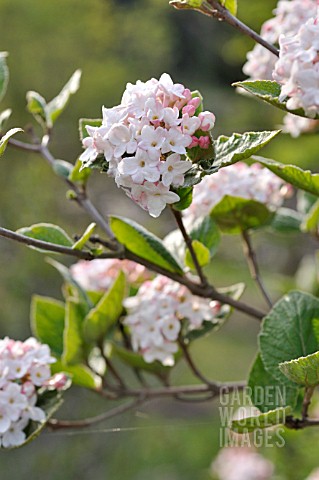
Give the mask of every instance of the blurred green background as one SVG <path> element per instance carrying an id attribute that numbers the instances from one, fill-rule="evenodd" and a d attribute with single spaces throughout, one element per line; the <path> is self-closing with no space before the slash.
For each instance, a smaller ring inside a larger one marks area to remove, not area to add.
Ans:
<path id="1" fill-rule="evenodd" d="M 55 127 L 51 147 L 55 157 L 74 162 L 81 151 L 76 120 L 81 117 L 100 117 L 101 105 L 112 106 L 119 102 L 126 83 L 158 76 L 164 72 L 170 73 L 175 81 L 202 92 L 206 108 L 217 114 L 216 134 L 275 128 L 282 123 L 282 114 L 265 105 L 240 95 L 231 87 L 231 83 L 244 78 L 241 69 L 247 52 L 254 44 L 228 27 L 194 12 L 178 11 L 168 6 L 168 0 L 56 0 L 52 2 L 37 0 L 0 0 L 0 24 L 1 50 L 9 51 L 10 84 L 1 108 L 13 108 L 13 113 L 9 126 L 27 127 L 33 122 L 25 107 L 25 95 L 28 90 L 36 90 L 49 100 L 55 96 L 77 67 L 83 70 L 82 86 Z M 183 405 L 167 400 L 150 404 L 135 415 L 129 414 L 105 424 L 106 431 L 98 433 L 45 433 L 35 442 L 21 450 L 0 453 L 3 479 L 85 480 L 89 478 L 125 480 L 209 480 L 209 466 L 219 447 L 219 417 L 217 404 Z M 9 148 L 1 160 L 0 193 L 1 202 L 0 225 L 13 229 L 44 221 L 60 224 L 71 234 L 81 233 L 90 221 L 78 207 L 65 199 L 66 188 L 40 157 Z M 30 335 L 29 322 L 30 297 L 34 293 L 60 297 L 61 280 L 40 254 L 3 239 L 0 243 L 1 266 L 0 273 L 0 334 L 23 339 Z M 236 380 L 246 377 L 256 349 L 257 322 L 235 313 L 224 330 L 194 345 L 194 356 L 206 375 L 219 380 Z M 304 255 L 311 254 L 312 242 L 299 235 L 275 236 L 264 231 L 253 238 L 266 282 L 274 298 L 297 285 L 294 276 Z M 318 463 L 317 446 L 319 431 L 286 434 L 286 449 L 268 448 L 263 453 L 276 463 L 277 479 L 303 480 Z M 102 211 L 130 216 L 162 237 L 174 227 L 168 212 L 156 222 L 128 200 L 106 176 L 96 173 L 89 184 L 91 196 Z M 244 281 L 248 284 L 244 299 L 262 308 L 264 303 L 249 278 L 238 237 L 223 237 L 221 249 L 209 273 L 217 287 Z M 295 140 L 283 135 L 264 150 L 265 156 L 315 169 L 317 164 L 317 139 L 311 135 Z M 76 418 L 102 411 L 104 406 L 88 393 L 76 389 L 68 394 L 59 416 Z M 258 2 L 239 0 L 239 17 L 258 31 L 262 22 L 270 17 L 276 1 Z M 312 291 L 311 268 L 305 266 L 298 274 L 297 287 Z M 176 382 L 194 382 L 181 363 L 174 374 Z M 124 428 L 119 432 L 111 432 L 114 427 Z"/>

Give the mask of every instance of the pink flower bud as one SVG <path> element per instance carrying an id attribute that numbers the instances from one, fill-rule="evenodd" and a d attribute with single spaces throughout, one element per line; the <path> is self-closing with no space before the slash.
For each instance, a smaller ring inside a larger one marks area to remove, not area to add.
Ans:
<path id="1" fill-rule="evenodd" d="M 190 117 L 194 115 L 196 110 L 195 106 L 191 105 L 190 106 L 189 104 L 184 107 L 183 106 L 182 113 L 183 115 L 188 114 Z"/>
<path id="2" fill-rule="evenodd" d="M 200 148 L 204 149 L 208 149 L 211 143 L 210 138 L 209 136 L 201 136 L 198 140 Z"/>
<path id="3" fill-rule="evenodd" d="M 201 98 L 199 97 L 194 97 L 196 98 L 192 98 L 188 103 L 188 105 L 192 105 L 197 109 L 201 102 Z"/>
<path id="4" fill-rule="evenodd" d="M 196 136 L 192 136 L 192 142 L 188 148 L 190 148 L 190 149 L 195 147 L 199 145 L 199 140 Z"/>
<path id="5" fill-rule="evenodd" d="M 207 131 L 211 130 L 214 126 L 215 122 L 215 116 L 213 113 L 206 111 L 205 112 L 201 112 L 198 117 L 201 121 L 201 130 L 203 131 Z"/>
<path id="6" fill-rule="evenodd" d="M 45 385 L 46 386 L 53 389 L 57 390 L 61 390 L 65 388 L 69 381 L 70 381 L 68 376 L 63 373 L 57 373 L 46 382 Z"/>

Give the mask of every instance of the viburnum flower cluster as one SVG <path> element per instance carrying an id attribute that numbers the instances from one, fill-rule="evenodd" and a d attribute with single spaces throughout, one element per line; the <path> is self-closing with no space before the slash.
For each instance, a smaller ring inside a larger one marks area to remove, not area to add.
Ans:
<path id="1" fill-rule="evenodd" d="M 14 340 L 7 338 L 0 340 L 0 446 L 7 448 L 21 445 L 27 439 L 24 430 L 30 421 L 41 422 L 45 422 L 45 413 L 41 408 L 37 407 L 38 394 L 38 390 L 42 387 L 59 390 L 65 386 L 67 379 L 64 374 L 58 374 L 52 377 L 51 375 L 50 364 L 57 361 L 51 356 L 49 346 L 39 343 L 32 337 L 23 342 Z"/>
<path id="2" fill-rule="evenodd" d="M 72 276 L 84 290 L 101 291 L 105 291 L 109 289 L 116 278 L 120 271 L 123 271 L 129 284 L 134 287 L 139 286 L 145 281 L 151 278 L 151 274 L 145 267 L 130 260 L 108 259 L 96 259 L 91 261 L 81 261 L 71 266 L 70 271 Z"/>
<path id="3" fill-rule="evenodd" d="M 101 154 L 108 163 L 108 174 L 114 177 L 116 184 L 124 190 L 128 196 L 154 217 L 158 217 L 167 204 L 178 202 L 181 198 L 171 190 L 183 185 L 185 173 L 191 168 L 192 164 L 187 158 L 187 151 L 195 147 L 207 150 L 211 144 L 210 132 L 214 126 L 215 116 L 210 112 L 202 112 L 197 115 L 201 100 L 197 93 L 194 97 L 190 90 L 179 84 L 174 84 L 169 74 L 163 74 L 159 80 L 153 78 L 146 82 L 139 81 L 135 84 L 128 83 L 120 105 L 109 109 L 102 107 L 103 118 L 101 127 L 86 126 L 89 137 L 84 138 L 83 143 L 85 150 L 80 157 L 84 167 L 93 165 Z"/>
<path id="4" fill-rule="evenodd" d="M 174 366 L 174 355 L 178 350 L 178 339 L 181 329 L 183 320 L 187 320 L 189 330 L 200 328 L 204 321 L 215 322 L 221 306 L 218 302 L 200 298 L 191 294 L 187 288 L 163 276 L 157 276 L 154 280 L 145 282 L 140 288 L 136 296 L 127 298 L 124 303 L 128 313 L 123 323 L 130 328 L 133 349 L 142 354 L 145 361 L 149 363 L 157 360 L 166 366 Z"/>
<path id="5" fill-rule="evenodd" d="M 254 200 L 267 205 L 271 209 L 275 209 L 281 206 L 285 197 L 291 193 L 291 187 L 270 171 L 257 164 L 249 166 L 242 162 L 239 162 L 235 164 L 221 169 L 212 175 L 204 177 L 201 183 L 194 187 L 192 203 L 188 209 L 184 210 L 185 219 L 190 222 L 196 220 L 196 218 L 209 215 L 214 206 L 218 204 L 226 195 Z"/>
<path id="6" fill-rule="evenodd" d="M 299 30 L 308 20 L 315 19 L 317 15 L 317 8 L 319 4 L 317 0 L 279 0 L 277 7 L 274 11 L 275 17 L 265 22 L 261 29 L 261 36 L 271 43 L 280 45 L 281 57 L 277 65 L 278 60 L 276 56 L 262 46 L 257 44 L 252 51 L 247 54 L 247 61 L 243 68 L 244 73 L 252 79 L 270 80 L 274 79 L 278 81 L 279 77 L 273 77 L 275 68 L 282 68 L 283 58 L 288 68 L 286 57 L 286 41 L 280 39 L 287 39 L 298 34 Z M 284 120 L 284 131 L 291 133 L 292 136 L 297 137 L 303 132 L 311 131 L 317 127 L 319 123 L 309 119 L 303 119 L 291 114 L 287 114 Z M 308 90 L 310 84 L 303 83 L 304 87 Z M 317 75 L 312 71 L 311 76 L 312 78 Z M 285 70 L 288 79 L 290 75 L 287 72 L 287 68 Z M 292 54 L 292 46 L 290 51 Z M 299 54 L 301 53 L 299 46 Z M 288 66 L 292 66 L 290 62 Z M 311 68 L 313 71 L 313 64 Z"/>
<path id="7" fill-rule="evenodd" d="M 292 110 L 302 108 L 310 118 L 314 118 L 319 112 L 319 11 L 317 16 L 309 20 L 301 27 L 296 35 L 283 35 L 279 37 L 280 51 L 280 57 L 276 64 L 273 76 L 276 81 L 282 85 L 280 100 L 285 100 L 288 96 L 287 108 Z"/>

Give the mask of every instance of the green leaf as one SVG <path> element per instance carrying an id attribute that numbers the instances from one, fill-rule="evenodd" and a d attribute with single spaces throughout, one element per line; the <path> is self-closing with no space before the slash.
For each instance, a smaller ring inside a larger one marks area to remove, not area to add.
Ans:
<path id="1" fill-rule="evenodd" d="M 11 450 L 22 447 L 26 445 L 37 438 L 41 432 L 45 427 L 47 423 L 57 410 L 62 406 L 63 402 L 62 393 L 55 391 L 45 391 L 43 394 L 38 396 L 38 400 L 36 406 L 42 409 L 45 413 L 45 421 L 41 423 L 32 421 L 31 420 L 25 430 L 26 436 L 26 440 L 21 444 L 17 447 L 12 447 L 5 450 Z"/>
<path id="2" fill-rule="evenodd" d="M 12 128 L 14 129 L 10 129 L 5 135 L 1 137 L 0 142 L 0 156 L 2 156 L 6 149 L 7 145 L 9 141 L 12 136 L 19 132 L 23 132 L 24 131 L 20 128 Z"/>
<path id="3" fill-rule="evenodd" d="M 2 100 L 6 92 L 9 79 L 9 72 L 6 61 L 8 54 L 7 52 L 0 52 L 0 101 Z"/>
<path id="4" fill-rule="evenodd" d="M 279 364 L 279 368 L 282 373 L 289 379 L 294 382 L 300 385 L 307 387 L 313 387 L 319 385 L 319 352 L 310 355 L 286 362 Z"/>
<path id="5" fill-rule="evenodd" d="M 100 388 L 101 384 L 101 378 L 96 375 L 92 370 L 85 365 L 80 364 L 74 365 L 67 365 L 60 360 L 51 365 L 51 370 L 53 374 L 63 372 L 68 374 L 72 379 L 72 383 L 85 388 L 94 389 Z"/>
<path id="6" fill-rule="evenodd" d="M 210 253 L 211 257 L 216 253 L 220 242 L 220 233 L 216 223 L 210 216 L 207 216 L 203 218 L 198 218 L 192 225 L 192 229 L 189 234 L 192 240 L 197 240 L 207 247 Z"/>
<path id="7" fill-rule="evenodd" d="M 55 160 L 55 162 L 53 164 L 53 169 L 56 174 L 61 177 L 65 179 L 68 179 L 71 172 L 72 172 L 73 166 L 71 163 L 63 160 Z"/>
<path id="8" fill-rule="evenodd" d="M 314 333 L 318 343 L 319 345 L 319 317 L 313 320 L 313 325 Z"/>
<path id="9" fill-rule="evenodd" d="M 310 209 L 306 216 L 305 216 L 303 221 L 301 225 L 301 230 L 305 232 L 317 233 L 318 231 L 319 217 L 319 200 L 317 200 Z"/>
<path id="10" fill-rule="evenodd" d="M 64 110 L 68 103 L 71 96 L 79 90 L 81 75 L 81 70 L 76 70 L 69 80 L 58 95 L 52 100 L 47 104 L 46 111 L 46 115 L 48 120 L 49 126 L 52 126 L 56 120 Z"/>
<path id="11" fill-rule="evenodd" d="M 310 172 L 309 170 L 304 170 L 294 165 L 290 165 L 282 164 L 279 162 L 261 157 L 254 156 L 254 160 L 260 163 L 266 167 L 282 179 L 296 187 L 306 191 L 314 195 L 319 196 L 319 174 Z"/>
<path id="12" fill-rule="evenodd" d="M 40 224 L 35 224 L 28 227 L 24 227 L 17 230 L 17 234 L 18 233 L 27 237 L 47 242 L 58 245 L 70 247 L 73 245 L 73 241 L 64 230 L 60 227 L 56 225 L 47 223 L 38 223 Z M 47 253 L 47 251 L 39 248 L 30 246 L 30 248 L 43 252 Z"/>
<path id="13" fill-rule="evenodd" d="M 117 357 L 125 363 L 131 367 L 147 371 L 148 372 L 156 374 L 166 372 L 172 367 L 166 367 L 162 365 L 159 361 L 155 361 L 151 363 L 147 363 L 140 354 L 124 348 L 114 343 L 111 344 L 111 354 Z"/>
<path id="14" fill-rule="evenodd" d="M 248 159 L 271 141 L 275 137 L 280 133 L 279 129 L 274 131 L 248 132 L 242 134 L 234 133 L 231 137 L 221 136 L 215 141 L 215 159 L 212 165 L 212 172 L 210 168 L 206 170 L 206 174 L 214 173 L 214 169 L 229 166 L 241 160 Z"/>
<path id="15" fill-rule="evenodd" d="M 89 240 L 93 233 L 96 227 L 96 225 L 95 223 L 91 223 L 86 229 L 82 236 L 81 237 L 72 247 L 73 249 L 78 250 L 82 250 L 85 245 Z"/>
<path id="16" fill-rule="evenodd" d="M 183 328 L 182 334 L 187 341 L 192 341 L 208 334 L 219 329 L 226 321 L 230 316 L 233 310 L 233 308 L 228 305 L 224 304 L 220 307 L 218 314 L 214 317 L 212 321 L 203 321 L 201 327 L 194 329 L 187 321 Z M 242 296 L 245 286 L 242 282 L 222 289 L 218 289 L 218 292 L 222 293 L 231 297 L 237 300 Z"/>
<path id="17" fill-rule="evenodd" d="M 32 297 L 31 308 L 31 328 L 34 335 L 43 343 L 48 345 L 55 356 L 60 357 L 63 352 L 63 335 L 65 323 L 65 307 L 64 303 L 48 297 L 35 295 Z"/>
<path id="18" fill-rule="evenodd" d="M 302 190 L 298 190 L 297 193 L 297 211 L 301 213 L 302 214 L 307 214 L 315 203 L 316 203 L 318 196 L 307 192 Z"/>
<path id="19" fill-rule="evenodd" d="M 125 275 L 121 270 L 113 284 L 103 296 L 96 306 L 87 315 L 84 321 L 83 327 L 86 338 L 90 341 L 98 341 L 103 339 L 107 332 L 116 322 L 119 318 L 123 310 L 122 304 L 125 293 Z"/>
<path id="20" fill-rule="evenodd" d="M 80 285 L 72 276 L 69 269 L 64 265 L 56 261 L 51 258 L 47 258 L 47 262 L 55 268 L 61 275 L 65 281 L 68 288 L 64 289 L 69 293 L 66 296 L 66 298 L 72 297 L 77 299 L 86 305 L 87 309 L 88 310 L 94 306 L 90 299 L 89 295 L 87 293 Z"/>
<path id="21" fill-rule="evenodd" d="M 220 3 L 228 9 L 232 15 L 236 16 L 237 12 L 237 0 L 220 0 Z"/>
<path id="22" fill-rule="evenodd" d="M 69 175 L 69 179 L 71 182 L 78 183 L 82 185 L 86 185 L 87 181 L 93 171 L 89 168 L 82 168 L 82 162 L 78 159 Z"/>
<path id="23" fill-rule="evenodd" d="M 247 81 L 233 83 L 232 85 L 236 87 L 240 87 L 244 89 L 251 94 L 268 103 L 276 107 L 289 113 L 303 117 L 308 118 L 306 114 L 303 109 L 289 110 L 286 105 L 287 101 L 280 101 L 279 98 L 281 91 L 281 86 L 274 81 L 265 80 L 261 80 L 251 81 L 247 80 Z M 319 114 L 315 117 L 319 120 Z"/>
<path id="24" fill-rule="evenodd" d="M 48 125 L 47 107 L 46 100 L 38 93 L 34 91 L 28 91 L 26 95 L 27 105 L 27 109 L 34 117 L 39 124 L 44 128 Z"/>
<path id="25" fill-rule="evenodd" d="M 272 229 L 280 233 L 293 233 L 300 232 L 301 224 L 303 217 L 304 216 L 292 209 L 287 208 L 279 208 L 276 212 L 270 225 Z"/>
<path id="26" fill-rule="evenodd" d="M 172 205 L 175 210 L 181 211 L 189 207 L 192 202 L 193 187 L 183 187 L 176 190 L 175 191 L 180 198 L 180 200 Z"/>
<path id="27" fill-rule="evenodd" d="M 248 386 L 250 390 L 250 395 L 252 403 L 262 412 L 264 413 L 279 407 L 285 407 L 289 405 L 294 408 L 296 404 L 298 395 L 299 389 L 296 385 L 284 385 L 273 376 L 270 372 L 266 370 L 261 358 L 260 354 L 258 354 L 249 375 Z"/>
<path id="28" fill-rule="evenodd" d="M 144 259 L 149 261 L 171 272 L 174 272 L 182 274 L 183 272 L 182 268 L 177 261 L 166 248 L 161 240 L 143 227 L 132 220 L 121 217 L 113 216 L 110 219 L 110 226 L 118 241 L 124 245 L 128 250 Z"/>
<path id="29" fill-rule="evenodd" d="M 241 434 L 245 434 L 253 431 L 257 429 L 263 429 L 271 427 L 278 425 L 285 424 L 286 418 L 292 414 L 292 410 L 290 406 L 283 408 L 279 408 L 270 411 L 266 413 L 263 413 L 257 416 L 249 417 L 244 418 L 239 420 L 233 420 L 231 424 L 231 429 L 237 433 Z"/>
<path id="30" fill-rule="evenodd" d="M 215 221 L 223 232 L 230 234 L 236 234 L 246 230 L 260 227 L 270 223 L 274 214 L 263 204 L 254 200 L 245 199 L 240 197 L 234 197 L 225 195 L 221 201 L 211 210 L 210 215 Z"/>
<path id="31" fill-rule="evenodd" d="M 89 136 L 89 135 L 87 131 L 86 126 L 99 127 L 102 125 L 102 119 L 93 119 L 81 118 L 79 121 L 79 132 L 81 141 L 85 138 Z"/>
<path id="32" fill-rule="evenodd" d="M 10 118 L 12 111 L 11 109 L 7 109 L 0 113 L 0 131 L 1 133 L 8 119 Z"/>
<path id="33" fill-rule="evenodd" d="M 314 353 L 319 349 L 313 328 L 313 320 L 319 317 L 319 300 L 315 297 L 309 294 L 297 291 L 293 291 L 286 295 L 278 301 L 263 321 L 261 332 L 259 336 L 259 341 L 261 356 L 266 370 L 280 382 L 284 385 L 293 385 L 279 369 L 278 365 L 284 362 Z"/>
<path id="34" fill-rule="evenodd" d="M 193 240 L 192 243 L 193 251 L 194 249 L 199 265 L 202 267 L 208 264 L 209 263 L 211 258 L 209 249 L 199 241 L 197 240 Z M 191 254 L 188 248 L 187 247 L 185 258 L 185 263 L 190 269 L 195 270 L 196 270 Z"/>
<path id="35" fill-rule="evenodd" d="M 63 346 L 64 344 L 62 360 L 64 364 L 71 365 L 85 363 L 86 358 L 85 345 L 83 334 L 83 322 L 86 315 L 86 312 L 83 306 L 80 302 L 70 299 L 66 301 L 65 322 L 65 326 L 63 340 Z"/>

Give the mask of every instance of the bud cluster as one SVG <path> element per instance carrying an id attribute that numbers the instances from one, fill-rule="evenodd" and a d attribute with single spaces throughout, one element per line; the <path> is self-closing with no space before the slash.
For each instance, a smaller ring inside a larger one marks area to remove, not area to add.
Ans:
<path id="1" fill-rule="evenodd" d="M 84 166 L 92 166 L 99 156 L 103 155 L 108 164 L 108 174 L 115 178 L 116 184 L 124 190 L 128 196 L 154 217 L 158 217 L 167 204 L 178 202 L 181 198 L 171 190 L 182 185 L 184 181 L 184 175 L 193 165 L 186 157 L 188 149 L 196 147 L 206 150 L 211 146 L 210 130 L 214 127 L 215 117 L 211 112 L 198 112 L 202 99 L 197 95 L 193 96 L 190 90 L 179 84 L 174 84 L 169 74 L 163 74 L 159 80 L 153 79 L 145 82 L 138 81 L 135 85 L 128 83 L 122 98 L 121 104 L 109 109 L 102 107 L 103 118 L 101 127 L 86 126 L 89 137 L 84 138 L 83 143 L 85 150 L 80 157 Z"/>
<path id="2" fill-rule="evenodd" d="M 186 219 L 191 222 L 197 218 L 208 215 L 214 206 L 218 204 L 222 199 L 226 195 L 254 200 L 265 204 L 271 209 L 275 209 L 281 206 L 286 196 L 290 193 L 291 189 L 286 183 L 270 171 L 257 164 L 249 166 L 242 162 L 237 163 L 221 169 L 213 175 L 204 177 L 203 181 L 194 187 L 192 204 L 184 212 Z"/>
<path id="3" fill-rule="evenodd" d="M 7 338 L 0 340 L 0 445 L 5 448 L 13 447 L 21 445 L 25 441 L 26 435 L 24 430 L 30 421 L 41 422 L 45 422 L 45 413 L 41 408 L 37 407 L 38 391 L 41 387 L 57 390 L 62 389 L 68 380 L 64 374 L 57 374 L 51 378 L 50 364 L 56 361 L 51 355 L 48 346 L 39 343 L 32 337 L 23 342 L 17 341 Z"/>
<path id="4" fill-rule="evenodd" d="M 214 322 L 221 308 L 218 302 L 200 298 L 191 294 L 187 288 L 163 276 L 157 276 L 154 280 L 145 282 L 140 288 L 136 296 L 127 298 L 124 303 L 128 313 L 124 323 L 130 328 L 133 349 L 141 353 L 145 361 L 149 363 L 157 360 L 166 366 L 174 366 L 174 355 L 178 350 L 178 340 L 183 320 L 187 321 L 189 330 L 200 328 L 204 321 Z"/>

